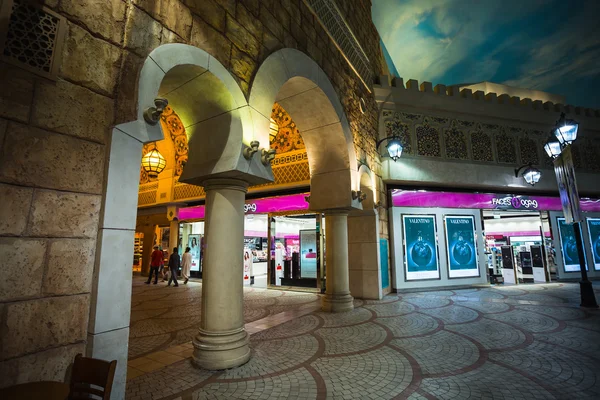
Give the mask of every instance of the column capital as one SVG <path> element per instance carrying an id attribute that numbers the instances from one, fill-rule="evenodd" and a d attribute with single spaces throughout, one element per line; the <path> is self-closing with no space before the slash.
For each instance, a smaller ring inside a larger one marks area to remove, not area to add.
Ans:
<path id="1" fill-rule="evenodd" d="M 234 190 L 238 190 L 246 193 L 249 185 L 249 183 L 245 181 L 240 179 L 224 178 L 212 178 L 204 181 L 202 183 L 206 191 L 211 190 L 227 189 Z"/>
<path id="2" fill-rule="evenodd" d="M 338 209 L 330 209 L 321 211 L 326 215 L 324 216 L 333 215 L 346 215 L 346 216 L 354 209 L 348 208 L 342 208 Z"/>

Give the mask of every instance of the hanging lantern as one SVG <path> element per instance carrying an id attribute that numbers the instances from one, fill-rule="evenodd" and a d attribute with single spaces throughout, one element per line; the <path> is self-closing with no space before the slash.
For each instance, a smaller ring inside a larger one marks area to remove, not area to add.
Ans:
<path id="1" fill-rule="evenodd" d="M 166 161 L 165 159 L 155 146 L 152 150 L 142 157 L 142 161 L 141 162 L 142 166 L 147 173 L 149 177 L 153 179 L 157 178 L 160 173 L 165 169 L 166 165 Z"/>

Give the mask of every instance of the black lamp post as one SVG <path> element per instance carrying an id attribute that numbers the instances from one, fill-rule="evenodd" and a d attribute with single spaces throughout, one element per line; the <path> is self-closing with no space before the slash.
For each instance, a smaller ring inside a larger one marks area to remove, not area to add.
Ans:
<path id="1" fill-rule="evenodd" d="M 571 119 L 566 119 L 563 112 L 560 118 L 556 123 L 552 132 L 558 141 L 555 141 L 552 135 L 544 147 L 549 157 L 555 160 L 560 157 L 561 153 L 576 140 L 578 131 L 579 124 L 575 121 Z M 573 224 L 574 234 L 579 260 L 581 275 L 580 287 L 581 307 L 599 308 L 598 307 L 592 285 L 587 276 L 586 264 L 582 234 L 580 223 L 582 222 L 573 220 Z M 560 180 L 558 176 L 560 172 L 555 168 L 558 182 Z"/>

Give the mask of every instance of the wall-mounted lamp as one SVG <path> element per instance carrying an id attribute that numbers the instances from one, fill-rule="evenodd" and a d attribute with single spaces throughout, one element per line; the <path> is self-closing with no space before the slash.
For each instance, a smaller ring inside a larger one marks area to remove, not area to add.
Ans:
<path id="1" fill-rule="evenodd" d="M 260 144 L 258 141 L 252 141 L 249 147 L 244 148 L 243 153 L 245 159 L 250 160 L 256 152 L 258 152 Z"/>
<path id="2" fill-rule="evenodd" d="M 539 182 L 541 175 L 541 171 L 535 168 L 531 164 L 527 164 L 522 166 L 515 170 L 515 177 L 518 177 L 520 172 L 523 170 L 522 176 L 526 182 L 532 186 Z"/>
<path id="3" fill-rule="evenodd" d="M 403 149 L 401 142 L 401 138 L 395 135 L 391 136 L 385 138 L 378 141 L 376 145 L 376 149 L 379 149 L 379 147 L 384 141 L 388 141 L 386 146 L 389 157 L 394 161 L 397 161 L 401 157 Z"/>
<path id="4" fill-rule="evenodd" d="M 156 107 L 150 107 L 145 110 L 143 115 L 146 122 L 151 125 L 156 125 L 160 121 L 160 117 L 164 110 L 168 104 L 168 100 L 165 98 L 156 98 L 154 101 Z"/>

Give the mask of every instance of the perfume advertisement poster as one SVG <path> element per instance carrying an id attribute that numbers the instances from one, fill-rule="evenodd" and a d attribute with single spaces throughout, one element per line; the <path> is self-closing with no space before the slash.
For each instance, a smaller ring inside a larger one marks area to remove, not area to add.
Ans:
<path id="1" fill-rule="evenodd" d="M 188 242 L 187 246 L 190 247 L 190 252 L 192 256 L 192 262 L 190 270 L 193 271 L 200 271 L 200 235 L 196 234 L 188 235 Z"/>
<path id="2" fill-rule="evenodd" d="M 580 263 L 574 233 L 574 227 L 566 222 L 565 218 L 557 218 L 558 228 L 561 247 L 561 251 L 563 262 L 565 272 L 580 272 Z M 590 269 L 586 265 L 586 270 Z"/>
<path id="3" fill-rule="evenodd" d="M 596 218 L 587 218 L 587 223 L 589 236 L 594 263 L 595 270 L 600 270 L 600 219 Z"/>
<path id="4" fill-rule="evenodd" d="M 474 216 L 446 216 L 445 218 L 447 252 L 448 256 L 449 278 L 470 277 L 479 276 L 477 257 Z"/>
<path id="5" fill-rule="evenodd" d="M 300 249 L 301 255 L 300 268 L 301 272 L 300 273 L 302 278 L 316 278 L 317 262 L 317 248 L 316 244 L 317 240 L 316 234 L 316 230 L 300 230 Z"/>
<path id="6" fill-rule="evenodd" d="M 435 216 L 427 215 L 402 215 L 405 243 L 406 247 L 405 254 L 406 280 L 438 279 L 440 277 L 437 250 Z"/>

